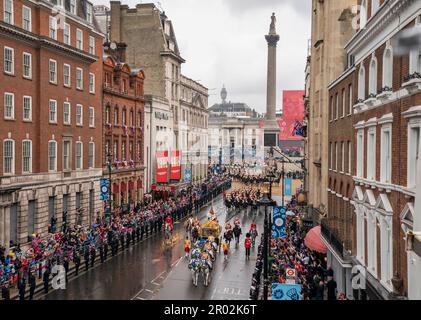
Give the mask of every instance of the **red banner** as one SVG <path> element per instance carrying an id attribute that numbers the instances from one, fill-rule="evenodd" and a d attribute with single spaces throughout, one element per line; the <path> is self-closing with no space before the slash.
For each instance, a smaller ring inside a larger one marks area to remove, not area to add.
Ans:
<path id="1" fill-rule="evenodd" d="M 157 165 L 156 172 L 156 182 L 159 183 L 167 183 L 168 181 L 168 151 L 157 151 L 156 154 Z"/>
<path id="2" fill-rule="evenodd" d="M 280 129 L 280 133 L 279 140 L 286 141 L 284 140 L 294 141 L 299 140 L 303 140 L 303 137 L 299 136 L 294 136 L 293 131 L 294 133 L 295 123 L 297 121 L 302 122 L 304 117 L 304 97 L 305 92 L 301 90 L 292 91 L 294 90 L 287 90 L 283 92 L 283 98 L 282 119 L 278 121 Z"/>
<path id="3" fill-rule="evenodd" d="M 181 172 L 180 155 L 180 151 L 172 151 L 171 160 L 171 161 L 170 180 L 180 180 L 181 178 Z"/>

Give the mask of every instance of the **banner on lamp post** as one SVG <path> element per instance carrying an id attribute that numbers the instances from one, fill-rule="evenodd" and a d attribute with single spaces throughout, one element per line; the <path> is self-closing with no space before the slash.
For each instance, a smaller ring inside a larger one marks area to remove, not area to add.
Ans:
<path id="1" fill-rule="evenodd" d="M 167 183 L 168 181 L 168 151 L 157 151 L 156 154 L 157 165 L 156 170 L 156 182 L 159 183 Z"/>
<path id="2" fill-rule="evenodd" d="M 109 190 L 110 186 L 109 185 L 109 180 L 104 178 L 101 178 L 100 181 L 100 200 L 105 201 L 109 200 Z"/>
<path id="3" fill-rule="evenodd" d="M 186 182 L 190 183 L 192 180 L 192 170 L 190 169 L 185 169 L 184 172 L 184 182 Z"/>
<path id="4" fill-rule="evenodd" d="M 171 156 L 171 163 L 170 176 L 170 180 L 180 180 L 181 178 L 181 172 L 180 155 L 180 151 L 178 150 L 176 151 L 172 151 Z"/>
<path id="5" fill-rule="evenodd" d="M 273 221 L 272 226 L 272 237 L 276 239 L 280 238 L 282 239 L 286 239 L 286 209 L 283 207 L 273 207 L 272 217 Z"/>

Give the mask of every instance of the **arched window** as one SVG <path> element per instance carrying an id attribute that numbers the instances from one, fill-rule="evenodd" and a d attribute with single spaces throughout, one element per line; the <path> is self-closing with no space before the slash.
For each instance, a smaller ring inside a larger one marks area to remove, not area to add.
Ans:
<path id="1" fill-rule="evenodd" d="M 383 58 L 383 89 L 388 88 L 392 89 L 393 83 L 393 53 L 391 48 L 390 47 L 385 50 Z"/>
<path id="2" fill-rule="evenodd" d="M 361 100 L 365 100 L 365 69 L 363 65 L 360 68 L 359 72 L 358 83 L 358 99 Z"/>
<path id="3" fill-rule="evenodd" d="M 369 85 L 369 94 L 372 95 L 376 95 L 377 93 L 377 60 L 374 58 L 373 58 L 370 63 Z"/>

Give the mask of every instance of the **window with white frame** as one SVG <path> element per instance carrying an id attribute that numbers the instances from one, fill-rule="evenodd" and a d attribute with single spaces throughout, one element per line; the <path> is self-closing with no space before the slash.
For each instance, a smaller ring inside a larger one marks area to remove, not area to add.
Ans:
<path id="1" fill-rule="evenodd" d="M 93 36 L 89 36 L 89 53 L 93 55 L 95 55 L 95 38 Z"/>
<path id="2" fill-rule="evenodd" d="M 55 17 L 50 16 L 49 19 L 49 35 L 51 39 L 57 40 L 57 18 Z"/>
<path id="3" fill-rule="evenodd" d="M 22 6 L 22 28 L 27 31 L 31 32 L 32 31 L 31 18 L 31 8 L 30 8 L 26 6 Z"/>
<path id="4" fill-rule="evenodd" d="M 329 146 L 330 148 L 329 147 L 330 151 L 329 149 L 330 153 L 330 169 L 333 169 L 333 143 L 331 142 Z"/>
<path id="5" fill-rule="evenodd" d="M 348 97 L 349 101 L 348 110 L 348 115 L 351 115 L 352 114 L 353 102 L 353 88 L 351 83 L 348 88 Z"/>
<path id="6" fill-rule="evenodd" d="M 63 143 L 63 170 L 70 170 L 70 158 L 71 142 L 68 140 L 64 140 Z"/>
<path id="7" fill-rule="evenodd" d="M 346 91 L 344 88 L 342 91 L 342 112 L 341 117 L 344 117 L 346 114 Z"/>
<path id="8" fill-rule="evenodd" d="M 23 121 L 32 121 L 32 97 L 30 96 L 23 96 Z"/>
<path id="9" fill-rule="evenodd" d="M 375 212 L 369 210 L 367 217 L 367 253 L 368 263 L 367 268 L 372 274 L 377 276 L 377 220 Z"/>
<path id="10" fill-rule="evenodd" d="M 336 110 L 335 119 L 338 119 L 339 117 L 339 95 L 340 94 L 336 93 L 335 100 L 336 107 L 335 110 Z"/>
<path id="11" fill-rule="evenodd" d="M 83 147 L 82 142 L 78 141 L 77 143 L 76 141 L 76 164 L 75 162 L 77 171 L 78 170 L 83 168 L 82 157 L 83 159 Z"/>
<path id="12" fill-rule="evenodd" d="M 52 123 L 57 123 L 57 101 L 55 100 L 49 100 L 49 122 Z"/>
<path id="13" fill-rule="evenodd" d="M 114 160 L 117 161 L 118 159 L 118 141 L 119 140 L 115 139 L 113 145 L 113 150 Z"/>
<path id="14" fill-rule="evenodd" d="M 4 119 L 11 120 L 15 119 L 14 118 L 14 110 L 15 112 L 14 103 L 14 95 L 15 94 L 6 92 L 5 94 L 4 92 Z"/>
<path id="15" fill-rule="evenodd" d="M 139 129 L 142 125 L 142 113 L 140 112 L 138 112 L 138 118 L 137 116 L 138 125 Z"/>
<path id="16" fill-rule="evenodd" d="M 343 142 L 341 142 L 341 171 L 344 172 L 345 172 L 345 143 Z"/>
<path id="17" fill-rule="evenodd" d="M 95 93 L 95 75 L 93 73 L 89 73 L 89 92 L 91 93 Z"/>
<path id="18" fill-rule="evenodd" d="M 377 60 L 373 57 L 370 63 L 369 83 L 369 94 L 372 95 L 376 95 L 377 93 Z"/>
<path id="19" fill-rule="evenodd" d="M 137 143 L 137 160 L 140 161 L 141 161 L 142 153 L 141 143 L 139 140 Z"/>
<path id="20" fill-rule="evenodd" d="M 359 129 L 357 133 L 357 164 L 356 162 L 357 170 L 357 177 L 363 177 L 364 171 L 364 133 L 363 129 Z"/>
<path id="21" fill-rule="evenodd" d="M 91 127 L 91 128 L 95 126 L 95 122 L 94 109 L 93 107 L 89 107 L 89 127 Z"/>
<path id="22" fill-rule="evenodd" d="M 332 95 L 330 98 L 330 120 L 333 120 L 334 118 L 334 99 Z"/>
<path id="23" fill-rule="evenodd" d="M 14 73 L 14 49 L 9 47 L 4 47 L 4 71 L 5 73 L 13 75 Z"/>
<path id="24" fill-rule="evenodd" d="M 32 55 L 29 53 L 24 52 L 23 55 L 23 77 L 28 79 L 32 78 Z"/>
<path id="25" fill-rule="evenodd" d="M 69 87 L 70 87 L 71 83 L 71 69 L 70 65 L 66 64 L 64 64 L 63 67 L 63 82 L 64 86 Z"/>
<path id="26" fill-rule="evenodd" d="M 375 180 L 376 178 L 376 133 L 375 131 L 376 127 L 371 127 L 368 129 L 367 136 L 367 179 L 371 180 Z"/>
<path id="27" fill-rule="evenodd" d="M 51 173 L 51 171 L 56 171 L 57 169 L 57 142 L 53 140 L 50 140 L 48 143 L 48 169 Z"/>
<path id="28" fill-rule="evenodd" d="M 105 110 L 105 114 L 106 124 L 110 124 L 111 123 L 110 120 L 110 108 L 108 105 Z"/>
<path id="29" fill-rule="evenodd" d="M 391 125 L 383 125 L 381 131 L 381 157 L 380 166 L 381 164 L 380 173 L 381 173 L 380 178 L 381 182 L 386 183 L 391 183 L 391 169 L 392 171 L 391 162 L 391 148 L 392 144 L 391 133 Z"/>
<path id="30" fill-rule="evenodd" d="M 347 171 L 350 175 L 352 171 L 352 145 L 350 141 L 348 141 L 348 169 Z"/>
<path id="31" fill-rule="evenodd" d="M 63 42 L 67 45 L 71 45 L 71 29 L 70 24 L 66 23 L 64 23 L 63 36 Z"/>
<path id="32" fill-rule="evenodd" d="M 393 253 L 392 255 L 393 248 L 393 244 L 392 219 L 388 216 L 382 216 L 380 224 L 380 240 L 381 262 L 381 275 L 380 273 L 381 282 L 389 288 L 393 288 L 391 280 L 393 276 Z"/>
<path id="33" fill-rule="evenodd" d="M 421 145 L 420 134 L 421 122 L 419 118 L 418 121 L 410 121 L 408 128 L 408 166 L 407 170 L 408 170 L 407 184 L 408 188 L 412 188 L 416 187 L 416 178 L 418 173 L 417 171 L 418 161 L 420 161 L 420 153 Z"/>
<path id="34" fill-rule="evenodd" d="M 385 50 L 383 58 L 383 89 L 386 88 L 390 89 L 390 91 L 392 90 L 393 82 L 393 53 L 391 48 L 390 47 Z"/>
<path id="35" fill-rule="evenodd" d="M 115 109 L 114 107 L 114 125 L 118 125 L 119 119 L 119 114 L 117 106 Z"/>
<path id="36" fill-rule="evenodd" d="M 356 208 L 357 226 L 357 259 L 362 263 L 360 264 L 365 265 L 365 224 L 364 209 L 359 205 L 358 204 Z"/>
<path id="37" fill-rule="evenodd" d="M 364 29 L 366 27 L 367 19 L 367 11 L 368 9 L 367 0 L 363 0 L 360 7 L 360 29 Z"/>
<path id="38" fill-rule="evenodd" d="M 86 18 L 89 23 L 92 23 L 93 21 L 93 8 L 91 4 L 87 3 L 86 6 Z"/>
<path id="39" fill-rule="evenodd" d="M 82 50 L 83 50 L 83 34 L 82 30 L 78 29 L 76 31 L 76 45 L 77 49 Z"/>
<path id="40" fill-rule="evenodd" d="M 56 84 L 57 82 L 57 62 L 54 60 L 50 59 L 49 62 L 49 82 L 52 83 Z"/>
<path id="41" fill-rule="evenodd" d="M 14 24 L 14 11 L 13 0 L 4 0 L 3 3 L 3 9 L 4 13 L 3 18 L 4 16 L 4 22 L 5 22 L 9 24 Z"/>
<path id="42" fill-rule="evenodd" d="M 76 106 L 76 125 L 81 126 L 83 125 L 83 106 L 79 104 L 77 105 Z"/>
<path id="43" fill-rule="evenodd" d="M 359 71 L 358 82 L 358 99 L 361 100 L 365 100 L 365 70 L 364 66 L 361 66 Z"/>
<path id="44" fill-rule="evenodd" d="M 338 144 L 339 143 L 335 142 L 335 164 L 334 168 L 336 172 L 338 169 L 338 160 L 339 156 L 338 149 Z"/>
<path id="45" fill-rule="evenodd" d="M 64 102 L 63 107 L 63 120 L 64 124 L 69 125 L 71 124 L 71 104 L 68 102 Z"/>
<path id="46" fill-rule="evenodd" d="M 88 167 L 90 168 L 94 168 L 95 164 L 95 158 L 94 160 L 95 150 L 95 146 L 94 142 L 89 142 L 88 149 Z"/>
<path id="47" fill-rule="evenodd" d="M 70 0 L 70 11 L 72 14 L 76 14 L 76 0 Z"/>
<path id="48" fill-rule="evenodd" d="M 14 174 L 15 172 L 15 141 L 11 139 L 5 139 L 3 143 L 3 174 L 6 175 Z"/>
<path id="49" fill-rule="evenodd" d="M 30 140 L 23 140 L 22 143 L 22 172 L 25 173 L 31 173 L 32 171 L 32 141 Z"/>
<path id="50" fill-rule="evenodd" d="M 80 68 L 76 68 L 76 88 L 80 90 L 84 89 L 83 88 L 83 70 Z"/>

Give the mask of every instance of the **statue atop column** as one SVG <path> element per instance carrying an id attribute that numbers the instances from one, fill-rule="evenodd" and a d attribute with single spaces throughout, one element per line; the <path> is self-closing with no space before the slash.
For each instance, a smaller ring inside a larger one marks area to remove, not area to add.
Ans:
<path id="1" fill-rule="evenodd" d="M 275 35 L 276 33 L 276 18 L 275 13 L 272 13 L 271 20 L 270 29 L 269 34 L 271 35 Z"/>

